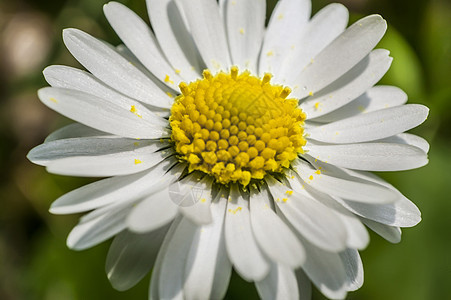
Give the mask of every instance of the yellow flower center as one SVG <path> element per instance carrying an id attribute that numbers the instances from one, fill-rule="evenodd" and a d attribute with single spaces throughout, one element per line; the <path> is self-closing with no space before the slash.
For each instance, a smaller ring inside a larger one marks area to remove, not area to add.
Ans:
<path id="1" fill-rule="evenodd" d="M 303 136 L 303 124 L 306 117 L 302 110 L 298 108 L 298 100 L 285 98 L 292 92 L 289 88 L 270 84 L 271 75 L 266 73 L 262 79 L 251 75 L 248 71 L 238 74 L 238 67 L 232 67 L 230 73 L 220 72 L 214 76 L 206 69 L 203 74 L 204 78 L 188 84 L 180 83 L 181 94 L 176 98 L 171 110 L 170 125 L 172 129 L 172 138 L 179 158 L 188 162 L 190 172 L 197 170 L 213 176 L 220 183 L 239 182 L 244 186 L 248 185 L 251 179 L 262 179 L 267 172 L 282 172 L 297 157 L 298 153 L 303 153 L 302 147 L 307 142 Z"/>

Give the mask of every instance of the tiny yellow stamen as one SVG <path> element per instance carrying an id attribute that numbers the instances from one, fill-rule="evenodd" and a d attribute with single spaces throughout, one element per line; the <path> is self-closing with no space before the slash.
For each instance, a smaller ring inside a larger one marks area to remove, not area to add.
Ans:
<path id="1" fill-rule="evenodd" d="M 134 163 L 135 165 L 143 163 L 142 162 L 142 161 L 138 159 L 134 159 Z"/>
<path id="2" fill-rule="evenodd" d="M 313 175 L 310 175 L 309 178 L 309 180 L 313 180 L 314 179 Z"/>

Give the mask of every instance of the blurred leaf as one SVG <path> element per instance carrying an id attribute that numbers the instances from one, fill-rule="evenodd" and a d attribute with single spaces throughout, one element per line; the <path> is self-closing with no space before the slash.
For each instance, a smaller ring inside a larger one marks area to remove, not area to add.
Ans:
<path id="1" fill-rule="evenodd" d="M 381 42 L 379 43 L 378 48 L 383 48 L 390 51 L 390 56 L 394 58 L 390 69 L 379 84 L 389 84 L 397 86 L 403 89 L 408 94 L 410 99 L 414 99 L 414 102 L 422 102 L 422 98 L 425 93 L 424 74 L 419 59 L 413 49 L 397 30 L 392 26 L 389 25 L 387 32 Z"/>

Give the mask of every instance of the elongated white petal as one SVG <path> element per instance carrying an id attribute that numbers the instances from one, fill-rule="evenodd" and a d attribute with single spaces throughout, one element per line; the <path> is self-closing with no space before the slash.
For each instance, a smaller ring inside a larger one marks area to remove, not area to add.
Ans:
<path id="1" fill-rule="evenodd" d="M 106 261 L 105 270 L 108 278 L 113 287 L 117 290 L 122 291 L 126 290 L 132 287 L 142 279 L 151 269 L 155 261 L 159 249 L 168 230 L 167 226 L 147 234 L 136 234 L 129 231 L 125 230 L 115 237 L 109 249 Z"/>
<path id="2" fill-rule="evenodd" d="M 41 101 L 50 108 L 67 117 L 73 120 L 98 130 L 103 131 L 124 137 L 147 139 L 154 139 L 169 136 L 169 131 L 161 126 L 156 125 L 149 122 L 139 115 L 139 111 L 132 112 L 133 108 L 128 110 L 103 99 L 80 91 L 57 88 L 47 87 L 39 90 L 38 95 Z"/>
<path id="3" fill-rule="evenodd" d="M 104 177 L 126 175 L 140 172 L 150 168 L 156 165 L 173 154 L 173 150 L 165 150 L 161 151 L 148 153 L 139 151 L 133 151 L 95 156 L 77 156 L 58 159 L 50 162 L 47 166 L 47 172 L 63 175 L 93 177 Z"/>
<path id="4" fill-rule="evenodd" d="M 174 69 L 178 72 L 180 76 L 190 82 L 200 77 L 199 73 L 202 68 L 198 58 L 199 54 L 195 44 L 185 22 L 182 13 L 174 0 L 146 0 L 150 21 L 161 48 Z"/>
<path id="5" fill-rule="evenodd" d="M 302 240 L 304 246 L 307 254 L 307 258 L 305 264 L 303 265 L 303 269 L 310 279 L 321 292 L 327 297 L 333 299 L 344 299 L 346 296 L 347 285 L 348 283 L 346 270 L 338 253 L 332 252 L 328 252 L 309 243 L 308 241 Z"/>
<path id="6" fill-rule="evenodd" d="M 295 80 L 297 84 L 301 85 L 299 89 L 294 89 L 292 96 L 299 98 L 303 98 L 310 94 L 318 91 L 330 84 L 348 71 L 367 55 L 377 44 L 384 34 L 387 27 L 386 22 L 378 15 L 370 15 L 358 21 L 351 26 L 320 53 L 313 60 Z"/>
<path id="7" fill-rule="evenodd" d="M 182 182 L 176 182 L 173 184 L 186 185 L 179 188 L 178 194 L 191 194 L 193 198 L 192 203 L 194 204 L 185 206 L 181 205 L 179 209 L 182 214 L 197 225 L 201 225 L 208 224 L 212 222 L 212 216 L 210 208 L 212 201 L 212 195 L 211 193 L 213 181 L 210 177 L 206 176 L 201 180 L 197 181 L 196 179 L 196 173 L 191 176 L 186 177 Z M 175 201 L 174 194 L 170 195 L 173 202 Z"/>
<path id="8" fill-rule="evenodd" d="M 365 93 L 349 103 L 327 114 L 315 118 L 315 121 L 322 122 L 332 122 L 351 117 L 357 115 L 374 111 L 386 108 L 398 106 L 406 103 L 407 99 L 407 94 L 397 87 L 391 86 L 378 85 L 373 87 L 365 92 Z"/>
<path id="9" fill-rule="evenodd" d="M 91 137 L 104 138 L 121 138 L 116 136 L 100 131 L 79 123 L 72 123 L 61 128 L 53 132 L 45 139 L 45 143 L 58 140 L 73 138 Z"/>
<path id="10" fill-rule="evenodd" d="M 311 187 L 310 185 L 304 184 L 305 189 L 308 194 L 315 199 L 334 211 L 344 225 L 346 229 L 347 235 L 346 245 L 351 248 L 364 249 L 368 245 L 369 241 L 369 235 L 365 227 L 358 218 L 352 213 L 341 205 L 334 199 L 328 195 L 317 190 Z M 296 178 L 292 179 L 296 181 Z"/>
<path id="11" fill-rule="evenodd" d="M 232 186 L 230 193 L 230 200 L 228 201 L 227 208 L 225 226 L 225 231 L 226 247 L 230 260 L 234 266 L 235 270 L 246 280 L 251 281 L 257 281 L 261 280 L 268 274 L 270 267 L 268 262 L 262 253 L 255 239 L 251 226 L 248 200 L 243 198 L 236 186 Z"/>
<path id="12" fill-rule="evenodd" d="M 221 240 L 220 245 L 218 249 L 218 257 L 217 264 L 215 270 L 214 279 L 210 299 L 222 299 L 225 297 L 229 283 L 232 273 L 232 265 L 228 257 L 225 241 L 224 232 Z"/>
<path id="13" fill-rule="evenodd" d="M 162 126 L 167 126 L 168 121 L 164 119 L 148 109 L 139 102 L 121 94 L 103 83 L 93 75 L 85 71 L 70 67 L 54 65 L 46 68 L 43 73 L 47 81 L 51 86 L 56 87 L 76 90 L 90 94 L 110 102 L 114 105 L 120 106 L 124 109 L 129 111 L 133 109 L 136 113 L 148 122 Z"/>
<path id="14" fill-rule="evenodd" d="M 65 214 L 82 212 L 98 208 L 115 202 L 124 201 L 130 199 L 136 199 L 142 197 L 158 183 L 154 178 L 162 178 L 176 161 L 169 159 L 150 169 L 140 173 L 124 176 L 113 177 L 98 181 L 81 187 L 62 196 L 51 204 L 50 212 L 56 214 Z"/>
<path id="15" fill-rule="evenodd" d="M 388 225 L 381 223 L 368 219 L 362 218 L 362 222 L 372 230 L 379 235 L 388 241 L 392 243 L 399 243 L 401 240 L 401 235 L 402 233 L 400 228 L 398 227 Z"/>
<path id="16" fill-rule="evenodd" d="M 305 146 L 305 150 L 309 150 L 308 154 L 317 159 L 327 163 L 350 169 L 376 171 L 395 171 L 413 169 L 423 166 L 428 163 L 427 155 L 420 149 L 416 147 L 408 145 L 385 143 L 360 143 L 340 145 L 316 145 L 309 143 Z"/>
<path id="17" fill-rule="evenodd" d="M 256 0 L 239 1 L 227 0 L 225 6 L 225 10 L 224 14 L 229 45 L 233 64 L 237 66 L 241 69 L 247 69 L 254 73 L 257 71 L 257 59 L 260 51 L 263 38 L 266 13 L 266 1 Z"/>
<path id="18" fill-rule="evenodd" d="M 354 291 L 358 289 L 363 285 L 364 277 L 364 271 L 362 261 L 358 251 L 354 249 L 347 249 L 344 251 L 339 253 L 346 271 L 347 277 L 347 291 Z"/>
<path id="19" fill-rule="evenodd" d="M 296 236 L 286 224 L 276 215 L 271 206 L 268 191 L 251 191 L 250 200 L 250 213 L 252 229 L 256 239 L 261 248 L 270 259 L 293 269 L 301 266 L 305 258 L 303 248 Z"/>
<path id="20" fill-rule="evenodd" d="M 277 4 L 271 16 L 265 35 L 259 62 L 259 72 L 261 76 L 266 72 L 271 72 L 277 76 L 281 63 L 291 50 L 292 45 L 295 45 L 301 36 L 302 30 L 307 22 L 311 12 L 311 2 L 307 0 L 280 0 Z"/>
<path id="21" fill-rule="evenodd" d="M 338 217 L 330 209 L 299 191 L 302 189 L 301 185 L 289 187 L 281 185 L 273 179 L 269 178 L 267 180 L 269 188 L 278 207 L 293 227 L 310 242 L 324 249 L 332 251 L 339 251 L 344 249 L 346 244 L 346 230 Z"/>
<path id="22" fill-rule="evenodd" d="M 208 0 L 180 0 L 190 28 L 192 35 L 205 64 L 211 71 L 227 70 L 231 63 L 223 21 L 219 13 L 218 3 L 216 1 Z"/>
<path id="23" fill-rule="evenodd" d="M 105 213 L 97 217 L 87 221 L 81 220 L 78 225 L 73 228 L 67 239 L 67 246 L 72 249 L 79 250 L 83 250 L 92 247 L 114 236 L 126 228 L 125 218 L 131 209 L 121 208 L 119 209 L 112 209 Z"/>
<path id="24" fill-rule="evenodd" d="M 310 119 L 314 119 L 337 109 L 345 105 L 361 95 L 377 83 L 388 70 L 392 61 L 388 51 L 383 49 L 377 49 L 372 52 L 355 66 L 338 79 L 328 86 L 302 102 L 300 106 Z"/>
<path id="25" fill-rule="evenodd" d="M 124 5 L 117 2 L 110 2 L 104 6 L 104 13 L 110 24 L 124 43 L 149 71 L 150 71 L 161 81 L 173 89 L 178 90 L 178 85 L 181 79 L 172 67 L 166 60 L 160 50 L 152 32 L 146 23 L 132 11 Z"/>
<path id="26" fill-rule="evenodd" d="M 418 136 L 412 134 L 406 133 L 402 133 L 383 139 L 379 140 L 379 142 L 384 142 L 401 144 L 405 144 L 409 145 L 414 146 L 422 150 L 426 153 L 428 153 L 430 148 L 429 143 L 424 139 Z"/>
<path id="27" fill-rule="evenodd" d="M 261 299 L 266 300 L 288 300 L 292 299 L 295 300 L 299 299 L 299 292 L 296 277 L 294 271 L 290 268 L 281 264 L 272 263 L 270 271 L 264 279 L 255 283 L 258 293 Z"/>
<path id="28" fill-rule="evenodd" d="M 83 156 L 88 158 L 94 156 L 99 157 L 116 154 L 125 155 L 129 152 L 136 152 L 136 156 L 142 152 L 151 154 L 161 148 L 167 147 L 167 144 L 154 141 L 143 141 L 137 142 L 133 139 L 119 138 L 108 138 L 85 137 L 79 138 L 61 139 L 45 143 L 34 148 L 29 152 L 28 157 L 34 163 L 42 165 L 48 165 L 49 162 L 69 157 Z"/>
<path id="29" fill-rule="evenodd" d="M 171 224 L 168 231 L 165 236 L 162 244 L 158 253 L 156 261 L 154 266 L 152 270 L 152 274 L 150 282 L 149 295 L 149 299 L 156 300 L 161 299 L 160 294 L 159 286 L 160 282 L 161 269 L 163 261 L 167 252 L 168 247 L 182 219 L 182 216 L 178 215 Z"/>
<path id="30" fill-rule="evenodd" d="M 167 188 L 164 188 L 154 193 L 153 193 L 134 207 L 127 218 L 127 223 L 130 230 L 139 233 L 143 233 L 152 231 L 171 222 L 174 219 L 178 212 L 178 206 L 172 202 L 169 196 L 169 192 Z"/>
<path id="31" fill-rule="evenodd" d="M 185 269 L 184 292 L 186 299 L 202 299 L 211 298 L 214 281 L 217 277 L 230 276 L 232 268 L 230 262 L 227 264 L 221 263 L 222 259 L 219 255 L 225 251 L 224 234 L 223 229 L 227 199 L 219 194 L 211 205 L 212 217 L 212 223 L 208 225 L 197 227 L 194 239 L 198 243 L 193 243 L 187 255 L 187 266 Z"/>
<path id="32" fill-rule="evenodd" d="M 392 226 L 407 227 L 413 227 L 421 221 L 421 214 L 418 208 L 408 199 L 395 188 L 391 185 L 375 175 L 368 172 L 362 172 L 344 169 L 344 171 L 355 177 L 359 177 L 366 180 L 372 181 L 378 184 L 383 185 L 397 192 L 398 196 L 397 200 L 394 203 L 390 204 L 374 206 L 360 205 L 354 205 L 354 203 L 348 202 L 344 203 L 345 207 L 355 213 L 366 218 Z"/>
<path id="33" fill-rule="evenodd" d="M 189 253 L 192 244 L 197 242 L 196 235 L 196 226 L 185 218 L 183 218 L 171 238 L 164 253 L 164 257 L 162 261 L 159 277 L 159 299 L 184 299 L 183 289 L 185 272 L 189 272 L 191 266 L 186 266 L 188 257 L 186 253 Z"/>
<path id="34" fill-rule="evenodd" d="M 340 175 L 329 171 L 329 169 L 318 168 L 317 170 L 313 168 L 308 164 L 300 160 L 299 160 L 293 164 L 297 167 L 297 172 L 305 183 L 322 192 L 331 195 L 344 198 L 353 201 L 369 203 L 390 203 L 395 201 L 398 196 L 396 192 L 384 186 L 374 184 L 373 182 L 363 180 L 342 174 Z"/>
<path id="35" fill-rule="evenodd" d="M 63 32 L 63 38 L 66 45 L 69 50 L 76 59 L 93 74 L 107 84 L 113 87 L 119 91 L 141 102 L 153 105 L 157 107 L 170 108 L 170 98 L 161 90 L 148 78 L 119 54 L 112 47 L 101 41 L 96 39 L 88 34 L 76 29 L 65 29 Z"/>
<path id="36" fill-rule="evenodd" d="M 427 117 L 429 109 L 423 105 L 413 104 L 408 104 L 400 106 L 384 109 L 364 114 L 359 115 L 317 127 L 313 129 L 309 130 L 310 138 L 323 142 L 334 143 L 354 143 L 370 141 L 381 139 L 395 135 L 411 129 L 419 125 L 425 121 Z"/>
<path id="37" fill-rule="evenodd" d="M 298 39 L 296 44 L 291 45 L 289 53 L 285 59 L 283 59 L 281 68 L 278 72 L 278 77 L 282 78 L 284 82 L 288 83 L 291 79 L 296 77 L 311 60 L 329 44 L 340 34 L 344 31 L 347 25 L 349 16 L 348 10 L 341 4 L 337 3 L 333 3 L 328 5 L 315 14 L 312 18 L 304 27 L 300 38 Z"/>

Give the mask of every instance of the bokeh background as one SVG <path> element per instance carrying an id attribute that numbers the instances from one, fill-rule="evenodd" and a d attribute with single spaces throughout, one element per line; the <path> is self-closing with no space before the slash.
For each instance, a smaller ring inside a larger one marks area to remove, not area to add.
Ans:
<path id="1" fill-rule="evenodd" d="M 149 280 L 149 275 L 137 286 L 126 292 L 118 292 L 111 288 L 104 271 L 104 262 L 109 242 L 82 252 L 71 251 L 65 245 L 65 238 L 80 216 L 55 216 L 48 213 L 49 204 L 59 196 L 90 181 L 90 179 L 80 179 L 47 174 L 44 168 L 33 165 L 24 158 L 29 149 L 42 142 L 47 134 L 69 122 L 40 103 L 36 95 L 36 90 L 46 85 L 41 72 L 45 66 L 52 64 L 79 66 L 62 44 L 61 34 L 62 28 L 77 27 L 117 45 L 119 40 L 105 20 L 102 11 L 103 0 L 0 0 L 0 299 L 146 299 Z M 365 284 L 361 290 L 349 294 L 348 299 L 451 299 L 451 130 L 451 0 L 342 0 L 351 12 L 351 22 L 366 14 L 379 13 L 388 20 L 389 30 L 379 46 L 390 50 L 394 60 L 392 67 L 381 83 L 400 86 L 409 94 L 409 102 L 426 104 L 432 110 L 427 122 L 413 132 L 426 138 L 431 143 L 430 164 L 420 170 L 382 174 L 420 207 L 424 219 L 418 226 L 403 230 L 403 242 L 394 246 L 372 233 L 369 248 L 361 252 L 365 268 Z M 257 299 L 254 286 L 233 275 L 226 299 Z M 145 0 L 120 0 L 147 20 Z M 313 0 L 313 12 L 317 11 L 331 1 Z M 277 0 L 269 0 L 268 16 Z M 313 299 L 324 299 L 316 290 Z"/>

